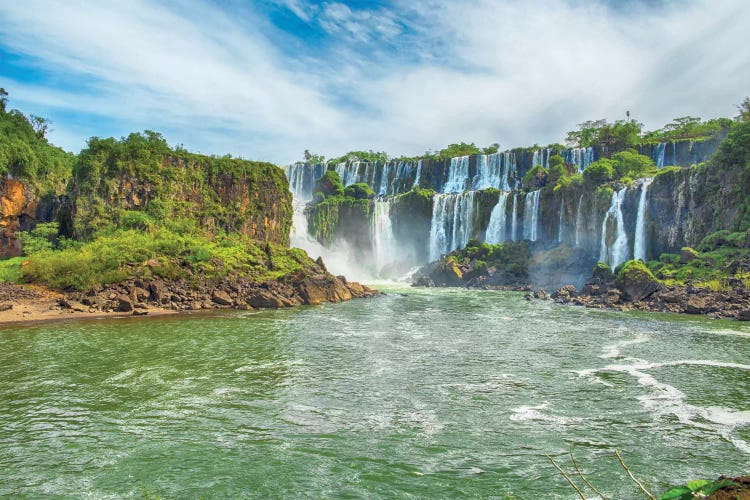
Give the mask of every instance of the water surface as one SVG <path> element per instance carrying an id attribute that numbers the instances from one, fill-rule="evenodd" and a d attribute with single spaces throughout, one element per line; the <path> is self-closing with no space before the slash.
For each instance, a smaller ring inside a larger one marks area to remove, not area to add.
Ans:
<path id="1" fill-rule="evenodd" d="M 685 317 L 606 312 L 523 300 L 521 294 L 450 289 L 430 290 L 397 289 L 393 295 L 376 299 L 279 311 L 51 323 L 0 329 L 0 497 L 56 497 L 89 498 L 159 496 L 166 498 L 309 497 L 321 498 L 464 497 L 577 498 L 543 455 L 548 452 L 569 468 L 567 454 L 572 447 L 586 474 L 614 498 L 640 498 L 611 454 L 618 447 L 631 468 L 652 490 L 663 491 L 668 483 L 693 478 L 748 472 L 750 445 L 750 328 L 744 324 Z"/>

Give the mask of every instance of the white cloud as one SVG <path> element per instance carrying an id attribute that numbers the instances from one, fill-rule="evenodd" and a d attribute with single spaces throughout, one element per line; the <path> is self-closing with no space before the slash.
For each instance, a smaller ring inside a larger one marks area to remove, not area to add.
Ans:
<path id="1" fill-rule="evenodd" d="M 150 0 L 95 3 L 77 0 L 61 3 L 30 0 L 0 4 L 0 42 L 12 51 L 27 55 L 45 68 L 79 76 L 80 88 L 63 90 L 0 79 L 12 94 L 35 109 L 48 107 L 58 130 L 62 127 L 54 112 L 67 109 L 120 118 L 129 125 L 166 131 L 169 139 L 206 152 L 226 152 L 281 162 L 292 161 L 306 148 L 332 156 L 350 149 L 382 149 L 394 154 L 415 154 L 456 141 L 499 142 L 505 147 L 561 141 L 565 132 L 586 119 L 623 118 L 626 110 L 655 129 L 676 116 L 731 116 L 748 91 L 750 56 L 744 49 L 750 29 L 750 8 L 744 0 L 698 0 L 614 10 L 601 1 L 532 0 L 524 2 L 492 0 L 432 0 L 428 2 L 397 1 L 392 8 L 355 9 L 340 2 L 311 3 L 300 0 L 275 0 L 312 25 L 317 22 L 331 37 L 320 52 L 286 53 L 274 46 L 261 29 L 268 21 L 252 12 L 232 16 L 207 3 L 178 0 L 166 4 Z"/>

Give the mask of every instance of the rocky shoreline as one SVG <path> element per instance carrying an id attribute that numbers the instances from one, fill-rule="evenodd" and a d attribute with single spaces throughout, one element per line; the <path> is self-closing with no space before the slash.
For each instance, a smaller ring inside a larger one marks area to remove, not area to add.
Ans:
<path id="1" fill-rule="evenodd" d="M 348 281 L 342 276 L 334 276 L 326 272 L 313 273 L 301 271 L 275 280 L 257 282 L 243 278 L 226 278 L 217 283 L 193 283 L 183 279 L 173 280 L 154 279 L 150 280 L 132 279 L 119 283 L 95 288 L 88 292 L 59 292 L 35 285 L 16 285 L 0 282 L 0 322 L 32 321 L 74 316 L 78 317 L 110 315 L 127 316 L 140 316 L 173 312 L 224 309 L 248 310 L 255 309 L 274 309 L 304 305 L 316 305 L 326 302 L 333 303 L 376 296 L 379 292 L 358 283 Z"/>
<path id="2" fill-rule="evenodd" d="M 750 291 L 739 282 L 731 289 L 716 291 L 703 287 L 697 287 L 690 283 L 683 286 L 671 285 L 667 286 L 660 283 L 646 282 L 628 284 L 612 280 L 605 281 L 595 276 L 585 284 L 579 292 L 572 284 L 556 289 L 549 297 L 554 301 L 561 304 L 571 304 L 592 308 L 634 311 L 678 313 L 701 315 L 716 319 L 734 319 L 742 321 L 750 321 Z M 545 298 L 540 296 L 535 292 L 535 298 Z"/>

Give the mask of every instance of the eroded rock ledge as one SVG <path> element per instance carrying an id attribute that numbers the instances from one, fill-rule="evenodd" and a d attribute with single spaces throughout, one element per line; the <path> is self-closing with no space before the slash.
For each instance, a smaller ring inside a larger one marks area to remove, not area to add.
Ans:
<path id="1" fill-rule="evenodd" d="M 551 294 L 551 299 L 559 303 L 579 305 L 592 308 L 607 308 L 625 311 L 647 311 L 704 315 L 714 318 L 727 318 L 745 321 L 750 321 L 750 293 L 741 280 L 729 281 L 729 288 L 718 291 L 703 287 L 697 287 L 690 283 L 683 286 L 672 285 L 667 286 L 646 276 L 635 276 L 629 282 L 620 278 L 603 279 L 595 274 L 579 291 L 571 284 L 558 289 Z"/>

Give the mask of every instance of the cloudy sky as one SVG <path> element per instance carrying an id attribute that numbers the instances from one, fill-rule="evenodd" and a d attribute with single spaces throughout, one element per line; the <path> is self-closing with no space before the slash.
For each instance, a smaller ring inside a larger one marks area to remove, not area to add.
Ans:
<path id="1" fill-rule="evenodd" d="M 122 137 L 132 131 L 150 129 L 162 132 L 171 144 L 206 153 L 235 155 L 284 163 L 300 159 L 305 148 L 331 157 L 353 149 L 385 150 L 393 155 L 414 155 L 458 141 L 501 144 L 502 148 L 563 141 L 566 132 L 587 119 L 624 119 L 626 110 L 652 130 L 679 116 L 735 116 L 737 104 L 750 93 L 750 4 L 747 0 L 363 0 L 313 2 L 301 0 L 0 0 L 0 85 L 10 93 L 10 105 L 52 120 L 51 141 L 77 153 L 90 135 Z"/>

